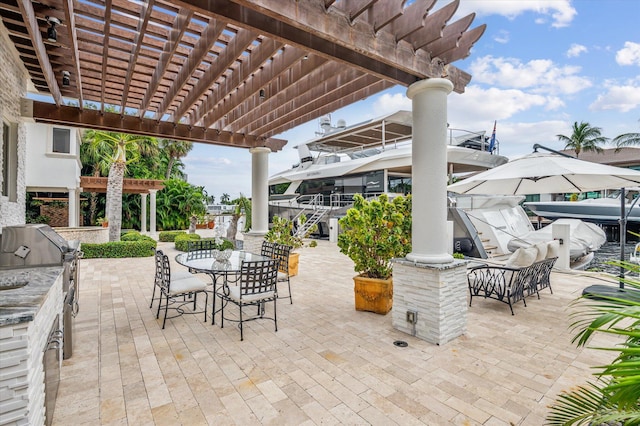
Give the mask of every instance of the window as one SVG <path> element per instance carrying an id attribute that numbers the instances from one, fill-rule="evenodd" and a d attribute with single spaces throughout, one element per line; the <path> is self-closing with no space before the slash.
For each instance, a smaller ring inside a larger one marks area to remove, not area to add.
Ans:
<path id="1" fill-rule="evenodd" d="M 52 152 L 57 153 L 70 153 L 70 129 L 53 128 L 53 145 Z"/>
<path id="2" fill-rule="evenodd" d="M 1 195 L 9 197 L 9 201 L 13 202 L 17 201 L 17 125 L 3 122 L 2 143 L 2 191 Z"/>

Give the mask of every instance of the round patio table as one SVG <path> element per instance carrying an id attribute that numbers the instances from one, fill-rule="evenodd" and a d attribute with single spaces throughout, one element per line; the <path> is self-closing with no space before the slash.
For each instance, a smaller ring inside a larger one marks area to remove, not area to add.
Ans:
<path id="1" fill-rule="evenodd" d="M 186 252 L 179 254 L 175 257 L 176 262 L 181 265 L 187 267 L 190 271 L 198 273 L 204 273 L 208 275 L 212 278 L 213 288 L 213 295 L 212 324 L 215 324 L 216 304 L 218 279 L 222 279 L 222 285 L 226 284 L 230 276 L 239 274 L 243 261 L 256 261 L 269 260 L 269 257 L 241 250 L 236 250 L 232 251 L 231 256 L 226 260 L 219 260 L 215 257 L 221 253 L 217 250 L 193 250 L 195 251 Z"/>

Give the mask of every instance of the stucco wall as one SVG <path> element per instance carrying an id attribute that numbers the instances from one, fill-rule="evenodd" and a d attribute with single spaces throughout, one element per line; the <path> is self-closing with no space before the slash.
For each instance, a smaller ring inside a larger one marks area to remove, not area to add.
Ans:
<path id="1" fill-rule="evenodd" d="M 17 124 L 17 140 L 18 144 L 17 155 L 17 200 L 11 201 L 7 196 L 0 196 L 0 233 L 3 226 L 21 224 L 25 224 L 25 209 L 26 183 L 25 179 L 26 137 L 25 126 L 20 116 L 20 100 L 26 93 L 28 76 L 10 39 L 4 26 L 0 21 L 0 72 L 0 117 L 4 123 Z M 0 168 L 2 165 L 2 150 L 0 150 Z M 3 129 L 0 125 L 0 138 L 3 137 Z"/>
<path id="2" fill-rule="evenodd" d="M 79 148 L 77 137 L 77 129 L 61 126 L 54 127 L 70 129 L 70 154 L 52 152 L 53 138 L 52 130 L 54 126 L 36 123 L 25 123 L 27 138 L 27 155 L 29 159 L 26 169 L 26 184 L 29 191 L 46 190 L 53 192 L 67 192 L 68 188 L 79 189 L 80 164 L 77 156 Z"/>

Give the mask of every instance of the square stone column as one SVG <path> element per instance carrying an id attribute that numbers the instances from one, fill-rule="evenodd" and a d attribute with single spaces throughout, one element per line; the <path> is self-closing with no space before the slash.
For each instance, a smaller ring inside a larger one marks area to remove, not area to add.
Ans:
<path id="1" fill-rule="evenodd" d="M 468 287 L 466 279 L 466 261 L 455 260 L 449 263 L 437 264 L 417 263 L 403 258 L 394 260 L 393 273 L 394 293 L 393 297 L 392 324 L 395 329 L 417 337 L 428 342 L 439 345 L 447 343 L 466 332 L 468 303 L 467 299 Z M 416 325 L 407 321 L 407 315 L 409 311 L 415 313 Z"/>

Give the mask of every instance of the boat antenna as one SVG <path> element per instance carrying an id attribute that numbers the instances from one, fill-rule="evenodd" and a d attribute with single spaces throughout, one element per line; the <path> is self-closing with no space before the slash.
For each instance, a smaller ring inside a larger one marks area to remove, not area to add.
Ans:
<path id="1" fill-rule="evenodd" d="M 554 150 L 536 143 L 536 144 L 533 145 L 533 152 L 536 153 L 538 152 L 538 149 L 543 149 L 550 152 L 569 158 L 577 158 L 575 157 L 570 155 L 559 151 Z"/>

